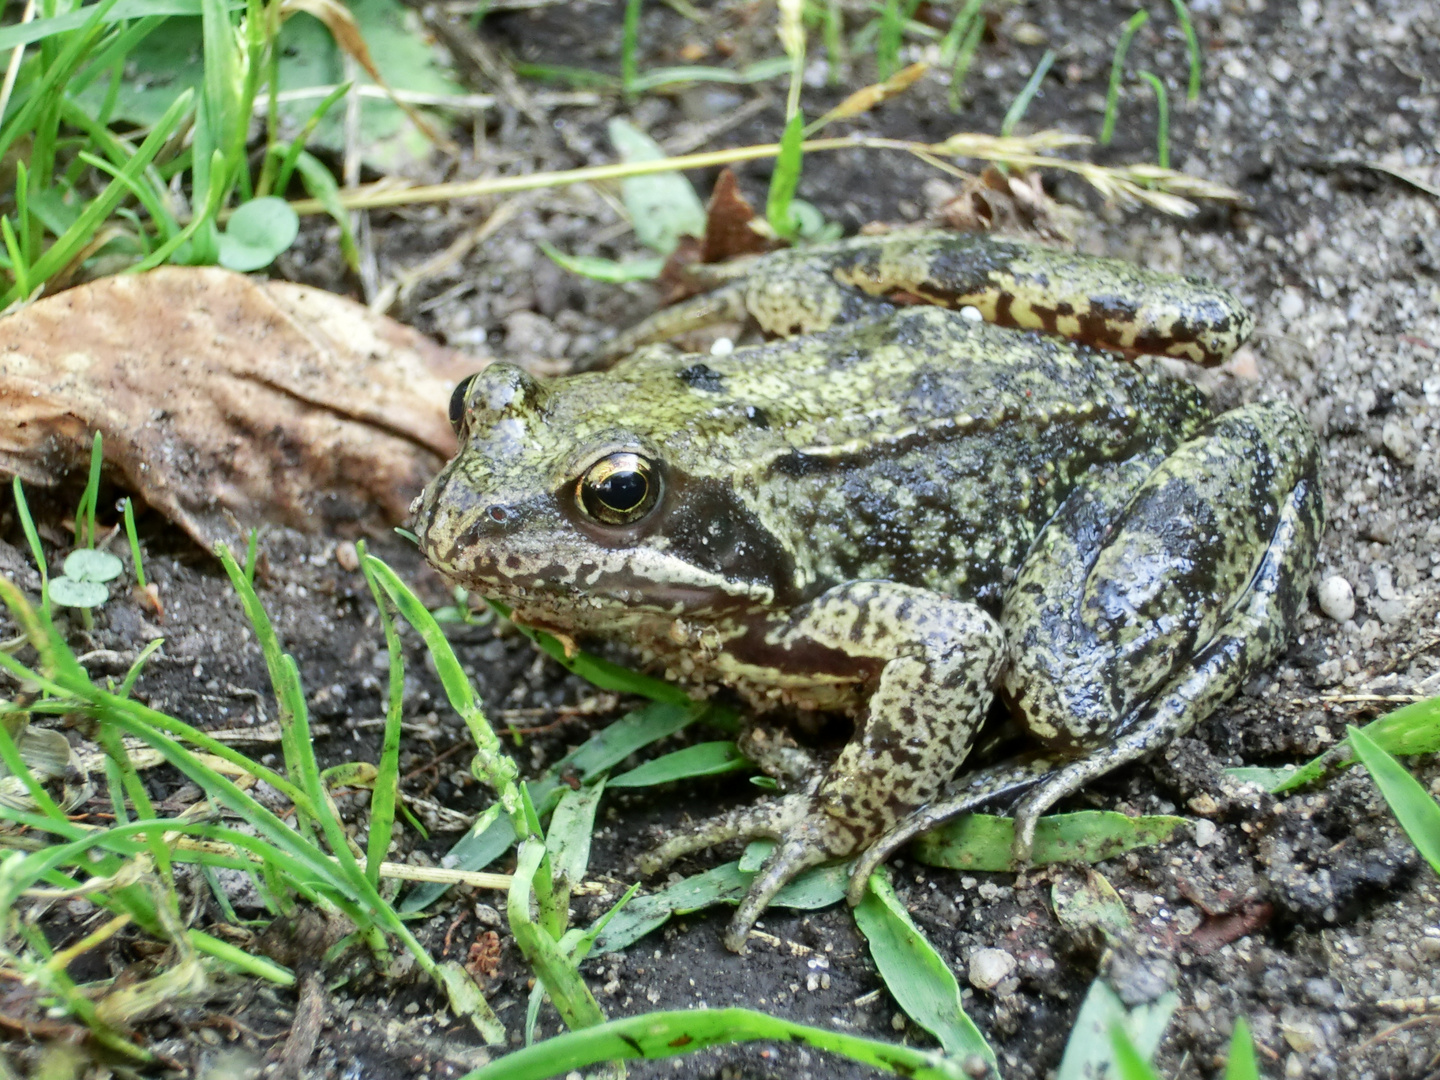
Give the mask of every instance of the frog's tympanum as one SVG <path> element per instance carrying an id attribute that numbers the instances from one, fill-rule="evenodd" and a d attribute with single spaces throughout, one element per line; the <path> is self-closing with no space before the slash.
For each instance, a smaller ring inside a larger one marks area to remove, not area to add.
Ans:
<path id="1" fill-rule="evenodd" d="M 1027 856 L 1039 814 L 1089 781 L 1187 731 L 1282 650 L 1305 594 L 1323 521 L 1315 439 L 1300 414 L 1284 402 L 1254 403 L 1214 417 L 1198 390 L 1137 353 L 1219 363 L 1249 332 L 1250 320 L 1234 297 L 1199 280 L 1143 272 L 1126 264 L 975 236 L 893 235 L 765 256 L 717 292 L 662 313 L 627 338 L 641 344 L 698 320 L 749 314 L 774 340 L 722 355 L 682 355 L 663 344 L 641 349 L 609 369 L 546 382 L 499 362 L 457 387 L 452 410 L 461 449 L 416 504 L 422 550 L 447 578 L 512 605 L 517 621 L 569 635 L 620 638 L 670 677 L 703 689 L 730 686 L 756 710 L 837 711 L 854 717 L 855 734 L 823 776 L 673 838 L 647 858 L 648 869 L 724 840 L 765 836 L 779 841 L 735 916 L 726 940 L 735 949 L 776 891 L 804 867 L 858 855 L 856 882 L 914 832 L 1007 793 L 1025 791 L 1015 810 L 1017 855 Z M 952 782 L 995 695 L 1041 748 L 1040 756 L 981 769 Z"/>

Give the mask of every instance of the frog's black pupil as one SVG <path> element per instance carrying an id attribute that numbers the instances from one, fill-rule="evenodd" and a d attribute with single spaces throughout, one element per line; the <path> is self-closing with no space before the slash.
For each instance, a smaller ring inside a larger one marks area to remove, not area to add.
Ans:
<path id="1" fill-rule="evenodd" d="M 638 506 L 645 498 L 648 488 L 648 482 L 641 472 L 624 470 L 613 472 L 597 485 L 596 493 L 606 506 L 618 512 L 627 512 Z"/>
<path id="2" fill-rule="evenodd" d="M 455 388 L 449 403 L 449 419 L 453 429 L 458 430 L 464 418 L 467 393 L 476 375 L 471 375 L 460 381 Z"/>

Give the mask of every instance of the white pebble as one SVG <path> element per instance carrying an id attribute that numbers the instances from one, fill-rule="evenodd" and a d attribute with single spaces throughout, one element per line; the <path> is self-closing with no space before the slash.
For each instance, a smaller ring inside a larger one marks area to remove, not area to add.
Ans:
<path id="1" fill-rule="evenodd" d="M 1318 588 L 1319 605 L 1324 614 L 1338 622 L 1343 622 L 1353 617 L 1356 610 L 1353 588 L 1346 579 L 1338 575 L 1333 575 L 1322 581 Z"/>
<path id="2" fill-rule="evenodd" d="M 733 340 L 727 337 L 720 337 L 713 342 L 710 349 L 710 355 L 717 357 L 722 357 L 730 355 L 734 350 L 734 344 Z"/>
<path id="3" fill-rule="evenodd" d="M 970 983 L 978 989 L 991 990 L 1012 973 L 1017 966 L 1017 960 L 1006 951 L 994 948 L 984 948 L 976 951 L 969 957 L 968 976 Z"/>
<path id="4" fill-rule="evenodd" d="M 1204 819 L 1197 819 L 1194 824 L 1194 841 L 1198 847 L 1203 847 L 1213 842 L 1217 834 L 1217 826 L 1211 821 Z"/>
<path id="5" fill-rule="evenodd" d="M 983 321 L 983 314 L 977 307 L 966 305 L 960 308 L 958 312 L 960 316 L 968 321 L 976 323 Z"/>
<path id="6" fill-rule="evenodd" d="M 1297 289 L 1291 288 L 1286 288 L 1281 296 L 1278 307 L 1280 315 L 1288 321 L 1292 321 L 1300 316 L 1304 312 L 1305 306 L 1304 296 Z"/>

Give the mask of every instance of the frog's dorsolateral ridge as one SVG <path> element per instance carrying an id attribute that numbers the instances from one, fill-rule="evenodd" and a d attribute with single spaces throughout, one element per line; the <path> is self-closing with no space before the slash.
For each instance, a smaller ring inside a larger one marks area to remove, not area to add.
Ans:
<path id="1" fill-rule="evenodd" d="M 1304 419 L 1286 403 L 1251 404 L 1213 418 L 1199 391 L 1144 362 L 1129 363 L 1092 347 L 1218 362 L 1248 334 L 1250 319 L 1230 294 L 1198 281 L 987 237 L 924 235 L 867 238 L 765 257 L 717 293 L 661 314 L 625 337 L 637 347 L 705 319 L 749 314 L 779 339 L 716 358 L 643 348 L 609 369 L 544 383 L 497 363 L 458 387 L 453 413 L 462 448 L 415 504 L 424 554 L 447 578 L 512 605 L 516 620 L 556 632 L 621 638 L 669 677 L 702 689 L 731 686 L 757 710 L 833 710 L 854 716 L 857 732 L 822 778 L 674 837 L 646 858 L 646 870 L 724 840 L 767 836 L 780 841 L 734 917 L 726 942 L 735 950 L 777 890 L 803 868 L 859 854 L 855 882 L 914 832 L 1008 792 L 1026 792 L 1017 809 L 1017 854 L 1027 855 L 1038 816 L 1081 785 L 1187 731 L 1283 649 L 1310 580 L 1323 519 L 1315 440 Z M 980 770 L 951 783 L 996 693 L 1044 755 Z M 972 305 L 1008 329 L 927 304 Z"/>

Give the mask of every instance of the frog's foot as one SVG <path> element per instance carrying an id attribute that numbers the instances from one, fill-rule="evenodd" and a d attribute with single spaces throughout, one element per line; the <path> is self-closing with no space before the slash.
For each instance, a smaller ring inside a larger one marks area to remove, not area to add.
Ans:
<path id="1" fill-rule="evenodd" d="M 1323 522 L 1314 437 L 1302 417 L 1286 404 L 1249 405 L 1221 416 L 1150 471 L 1148 461 L 1129 462 L 1077 489 L 1037 539 L 1006 598 L 1003 618 L 1012 658 L 1001 688 L 1019 722 L 1072 759 L 1027 793 L 1016 809 L 1015 854 L 1028 862 L 1039 816 L 1088 782 L 1186 733 L 1281 653 L 1304 598 Z"/>
<path id="2" fill-rule="evenodd" d="M 809 795 L 789 795 L 754 806 L 743 807 L 719 816 L 670 839 L 636 859 L 638 870 L 647 877 L 682 856 L 735 840 L 772 839 L 779 843 L 767 858 L 735 914 L 725 936 L 725 946 L 737 952 L 745 952 L 745 941 L 751 928 L 780 889 L 801 872 L 813 866 L 852 854 L 863 842 L 865 831 L 827 814 L 817 797 Z"/>
<path id="3" fill-rule="evenodd" d="M 732 841 L 762 839 L 780 840 L 792 829 L 801 825 L 813 808 L 813 797 L 805 795 L 789 795 L 755 804 L 739 807 L 678 832 L 636 859 L 636 866 L 640 873 L 647 876 L 657 872 L 681 857 Z"/>
<path id="4" fill-rule="evenodd" d="M 865 849 L 855 861 L 847 890 L 847 900 L 853 907 L 863 900 L 870 875 L 895 852 L 917 836 L 991 803 L 1011 799 L 1053 772 L 1055 763 L 1051 758 L 1030 758 L 1025 760 L 1007 761 L 961 776 L 954 789 L 942 799 L 914 811 Z"/>

